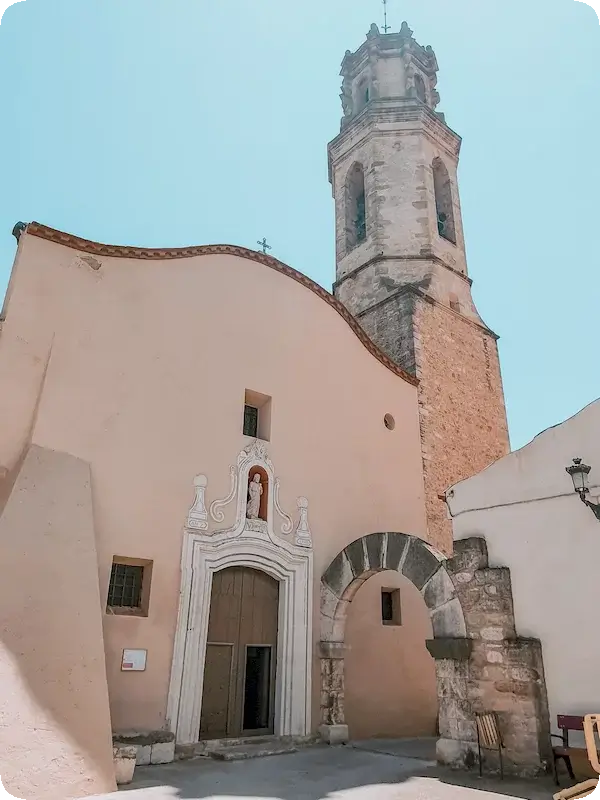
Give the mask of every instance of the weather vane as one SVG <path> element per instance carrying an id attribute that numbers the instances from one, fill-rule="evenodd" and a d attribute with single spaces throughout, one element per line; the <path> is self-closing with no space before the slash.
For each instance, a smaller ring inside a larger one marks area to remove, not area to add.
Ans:
<path id="1" fill-rule="evenodd" d="M 391 28 L 392 27 L 387 24 L 387 0 L 382 0 L 384 8 L 384 24 L 383 29 L 385 34 L 388 34 L 387 33 Z"/>

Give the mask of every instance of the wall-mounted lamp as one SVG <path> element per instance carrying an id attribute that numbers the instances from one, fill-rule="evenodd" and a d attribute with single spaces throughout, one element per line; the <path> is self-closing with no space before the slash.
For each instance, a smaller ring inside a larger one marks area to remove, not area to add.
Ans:
<path id="1" fill-rule="evenodd" d="M 587 484 L 589 474 L 591 470 L 590 466 L 583 464 L 581 458 L 575 458 L 572 465 L 566 468 L 572 479 L 575 491 L 583 502 L 591 509 L 598 520 L 600 520 L 600 504 L 595 504 L 588 500 L 586 496 L 589 492 Z"/>

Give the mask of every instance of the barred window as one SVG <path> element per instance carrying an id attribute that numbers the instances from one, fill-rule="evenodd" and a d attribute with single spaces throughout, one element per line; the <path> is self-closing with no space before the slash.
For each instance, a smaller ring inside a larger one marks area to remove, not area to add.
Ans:
<path id="1" fill-rule="evenodd" d="M 113 563 L 111 572 L 108 595 L 108 599 L 107 606 L 112 607 L 141 608 L 143 580 L 144 576 L 144 567 L 140 566 L 120 563 Z"/>
<path id="2" fill-rule="evenodd" d="M 254 437 L 255 439 L 258 435 L 258 423 L 259 411 L 256 407 L 246 404 L 244 408 L 244 423 L 243 432 L 245 436 Z"/>

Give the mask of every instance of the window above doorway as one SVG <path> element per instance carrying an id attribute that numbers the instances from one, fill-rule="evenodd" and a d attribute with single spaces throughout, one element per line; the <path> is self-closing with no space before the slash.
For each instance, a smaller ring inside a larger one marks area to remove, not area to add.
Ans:
<path id="1" fill-rule="evenodd" d="M 258 426 L 259 410 L 254 406 L 245 403 L 244 410 L 244 425 L 243 432 L 245 436 L 258 437 Z"/>
<path id="2" fill-rule="evenodd" d="M 392 626 L 401 626 L 400 589 L 387 589 L 383 588 L 381 596 L 381 612 L 383 625 Z"/>
<path id="3" fill-rule="evenodd" d="M 149 560 L 136 559 L 114 556 L 112 565 L 107 598 L 107 613 L 110 614 L 148 617 L 151 576 L 153 562 Z"/>
<path id="4" fill-rule="evenodd" d="M 271 431 L 271 397 L 251 390 L 246 390 L 245 394 L 243 424 L 243 435 L 248 437 L 257 438 L 266 441 L 270 441 Z"/>

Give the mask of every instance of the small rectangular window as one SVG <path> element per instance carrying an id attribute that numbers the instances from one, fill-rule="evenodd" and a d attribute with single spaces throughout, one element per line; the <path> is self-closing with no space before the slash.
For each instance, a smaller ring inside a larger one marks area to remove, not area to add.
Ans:
<path id="1" fill-rule="evenodd" d="M 382 589 L 381 602 L 382 623 L 385 625 L 393 625 L 397 626 L 401 624 L 400 593 L 398 589 Z"/>
<path id="2" fill-rule="evenodd" d="M 258 435 L 258 427 L 259 411 L 256 407 L 249 405 L 245 405 L 244 410 L 244 420 L 243 435 L 256 438 Z"/>
<path id="3" fill-rule="evenodd" d="M 148 610 L 152 561 L 140 560 L 127 558 L 115 557 L 113 561 L 109 583 L 107 602 L 107 612 L 115 614 L 128 614 L 140 616 L 148 616 Z"/>
<path id="4" fill-rule="evenodd" d="M 270 441 L 271 429 L 271 397 L 255 391 L 247 390 L 245 392 L 243 430 L 245 436 L 256 438 L 266 441 Z"/>

